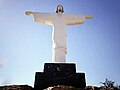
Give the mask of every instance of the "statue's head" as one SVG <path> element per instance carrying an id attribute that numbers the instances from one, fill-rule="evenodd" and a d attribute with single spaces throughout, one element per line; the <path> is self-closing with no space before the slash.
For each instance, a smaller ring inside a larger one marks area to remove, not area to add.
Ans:
<path id="1" fill-rule="evenodd" d="M 62 5 L 58 5 L 57 8 L 56 13 L 63 13 L 64 11 L 63 6 Z"/>

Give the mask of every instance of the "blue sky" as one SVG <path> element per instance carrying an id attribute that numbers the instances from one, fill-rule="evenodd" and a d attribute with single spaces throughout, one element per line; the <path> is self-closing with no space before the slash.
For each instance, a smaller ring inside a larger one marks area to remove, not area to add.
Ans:
<path id="1" fill-rule="evenodd" d="M 50 12 L 55 12 L 56 6 L 59 4 L 63 4 L 65 13 L 80 14 L 90 14 L 94 16 L 94 19 L 86 20 L 84 24 L 80 25 L 70 26 L 67 27 L 67 47 L 68 51 L 67 56 L 67 62 L 72 62 L 76 63 L 77 67 L 77 72 L 85 72 L 87 85 L 100 85 L 99 82 L 103 81 L 107 78 L 111 80 L 115 81 L 116 84 L 120 84 L 120 27 L 120 9 L 119 0 L 62 0 L 8 0 L 0 0 L 0 85 L 15 84 L 25 84 L 34 85 L 35 73 L 37 71 L 43 71 L 43 66 L 45 62 L 51 62 L 52 48 L 52 27 L 44 24 L 34 22 L 32 17 L 25 16 L 24 12 L 27 11 Z"/>

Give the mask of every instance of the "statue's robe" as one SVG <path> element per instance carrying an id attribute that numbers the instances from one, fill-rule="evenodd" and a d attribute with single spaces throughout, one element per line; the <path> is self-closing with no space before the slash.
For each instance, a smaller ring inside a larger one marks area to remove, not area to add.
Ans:
<path id="1" fill-rule="evenodd" d="M 57 13 L 47 13 L 33 12 L 34 20 L 36 22 L 40 22 L 48 25 L 52 25 L 53 27 L 52 36 L 53 46 L 52 50 L 53 49 L 52 61 L 55 62 L 63 62 L 63 64 L 66 60 L 67 47 L 66 46 L 66 26 L 70 25 L 83 24 L 85 19 L 85 16 L 83 15 L 75 15 L 71 14 Z"/>

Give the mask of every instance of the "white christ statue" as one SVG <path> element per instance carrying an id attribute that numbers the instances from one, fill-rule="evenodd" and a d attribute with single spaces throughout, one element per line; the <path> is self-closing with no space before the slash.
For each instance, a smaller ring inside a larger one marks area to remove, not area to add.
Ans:
<path id="1" fill-rule="evenodd" d="M 34 17 L 34 21 L 36 22 L 40 22 L 45 24 L 50 25 L 53 27 L 52 34 L 52 39 L 53 43 L 52 48 L 53 51 L 52 56 L 52 61 L 55 62 L 65 63 L 66 61 L 67 48 L 66 45 L 66 26 L 72 25 L 83 24 L 85 19 L 89 19 L 93 17 L 90 15 L 82 15 L 66 14 L 62 13 L 64 12 L 63 7 L 62 5 L 58 5 L 57 8 L 56 13 L 48 13 L 34 12 L 28 11 L 24 13 L 29 16 L 33 16 Z"/>

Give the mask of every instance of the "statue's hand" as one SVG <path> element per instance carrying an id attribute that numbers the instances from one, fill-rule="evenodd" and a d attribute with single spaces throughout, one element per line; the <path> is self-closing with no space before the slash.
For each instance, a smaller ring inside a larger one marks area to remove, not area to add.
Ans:
<path id="1" fill-rule="evenodd" d="M 34 13 L 30 11 L 26 11 L 25 14 L 29 16 L 32 16 L 33 14 Z"/>
<path id="2" fill-rule="evenodd" d="M 86 20 L 87 19 L 90 19 L 94 17 L 90 15 L 85 15 Z"/>

